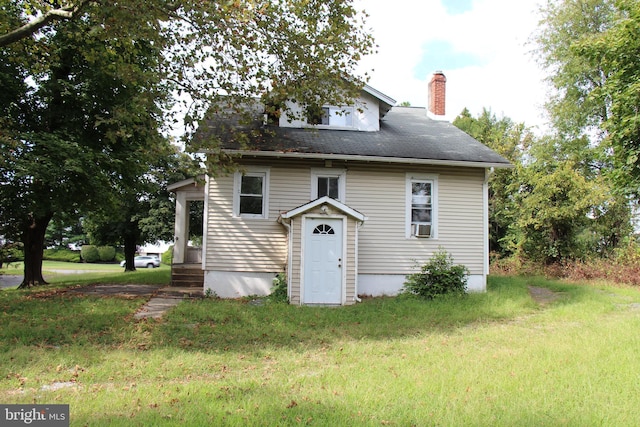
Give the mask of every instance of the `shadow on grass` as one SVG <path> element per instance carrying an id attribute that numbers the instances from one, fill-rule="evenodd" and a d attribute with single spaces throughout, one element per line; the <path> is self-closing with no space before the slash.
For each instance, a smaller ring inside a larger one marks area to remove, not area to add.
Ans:
<path id="1" fill-rule="evenodd" d="M 508 320 L 539 309 L 527 293 L 526 280 L 517 280 L 496 278 L 487 293 L 448 298 L 444 297 L 429 301 L 406 298 L 370 298 L 351 306 L 334 308 L 297 306 L 267 302 L 255 305 L 247 301 L 236 301 L 209 299 L 188 301 L 180 305 L 166 315 L 164 321 L 154 328 L 152 336 L 153 347 L 173 346 L 187 350 L 228 351 L 260 354 L 271 349 L 287 347 L 293 349 L 325 346 L 339 341 L 388 340 L 434 332 L 450 332 L 469 325 Z"/>
<path id="2" fill-rule="evenodd" d="M 336 342 L 366 340 L 389 340 L 426 333 L 441 332 L 446 333 L 470 325 L 509 320 L 541 309 L 531 299 L 527 290 L 530 278 L 492 278 L 488 293 L 426 301 L 404 298 L 371 298 L 352 306 L 333 308 L 296 306 L 267 302 L 256 306 L 248 301 L 207 299 L 185 301 L 166 314 L 161 321 L 151 320 L 136 322 L 131 315 L 145 302 L 143 298 L 129 299 L 109 297 L 79 296 L 54 290 L 49 296 L 27 291 L 3 291 L 0 295 L 0 314 L 3 326 L 0 331 L 0 350 L 16 345 L 31 346 L 44 346 L 89 345 L 132 348 L 136 349 L 173 348 L 198 351 L 255 353 L 260 354 L 275 348 L 289 348 L 294 349 L 325 346 Z"/>

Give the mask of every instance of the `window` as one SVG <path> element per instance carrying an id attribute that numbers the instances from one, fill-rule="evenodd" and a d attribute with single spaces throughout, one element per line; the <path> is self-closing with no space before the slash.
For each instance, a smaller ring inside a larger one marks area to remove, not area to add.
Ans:
<path id="1" fill-rule="evenodd" d="M 328 235 L 334 235 L 335 233 L 333 228 L 327 224 L 320 224 L 313 230 L 313 234 Z"/>
<path id="2" fill-rule="evenodd" d="M 325 106 L 323 107 L 311 107 L 307 108 L 307 123 L 314 125 L 320 125 L 334 127 L 353 127 L 353 107 L 333 107 Z"/>
<path id="3" fill-rule="evenodd" d="M 268 181 L 269 175 L 268 170 L 252 170 L 244 173 L 236 172 L 234 179 L 234 215 L 237 216 L 252 218 L 267 218 L 268 214 Z"/>
<path id="4" fill-rule="evenodd" d="M 311 199 L 314 200 L 321 197 L 326 196 L 333 198 L 344 203 L 345 197 L 345 187 L 346 171 L 343 169 L 323 169 L 320 168 L 311 170 Z"/>
<path id="5" fill-rule="evenodd" d="M 326 177 L 318 176 L 317 179 L 318 192 L 317 197 L 329 196 L 330 198 L 337 199 L 339 198 L 338 188 L 339 184 L 339 177 Z"/>
<path id="6" fill-rule="evenodd" d="M 435 238 L 437 234 L 437 223 L 436 219 L 437 215 L 436 207 L 437 197 L 437 177 L 431 176 L 421 176 L 407 175 L 407 237 L 431 238 Z"/>

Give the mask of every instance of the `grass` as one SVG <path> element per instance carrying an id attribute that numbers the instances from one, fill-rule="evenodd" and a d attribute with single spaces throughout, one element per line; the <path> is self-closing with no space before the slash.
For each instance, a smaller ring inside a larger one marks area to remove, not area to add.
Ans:
<path id="1" fill-rule="evenodd" d="M 0 403 L 68 403 L 71 407 L 71 425 L 110 426 L 183 425 L 433 425 L 446 426 L 635 425 L 640 417 L 640 334 L 640 293 L 634 288 L 572 284 L 535 278 L 491 277 L 488 293 L 428 302 L 388 298 L 367 299 L 353 307 L 319 308 L 208 299 L 182 302 L 161 321 L 134 321 L 131 316 L 144 300 L 72 296 L 68 294 L 10 290 L 0 291 Z M 559 300 L 541 307 L 528 296 L 527 285 L 544 286 L 560 293 Z"/>
<path id="2" fill-rule="evenodd" d="M 130 283 L 153 284 L 169 284 L 171 268 L 163 264 L 158 268 L 150 269 L 140 268 L 133 272 L 127 272 L 118 264 L 111 264 L 73 263 L 53 261 L 43 261 L 43 276 L 48 282 L 56 287 L 64 287 L 72 285 L 80 285 L 104 283 Z M 23 264 L 19 262 L 5 266 L 0 270 L 0 274 L 22 275 Z"/>

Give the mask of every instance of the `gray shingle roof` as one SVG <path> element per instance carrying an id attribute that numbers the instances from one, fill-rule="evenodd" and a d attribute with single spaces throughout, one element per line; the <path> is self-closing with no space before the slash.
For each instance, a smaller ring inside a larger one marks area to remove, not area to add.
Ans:
<path id="1" fill-rule="evenodd" d="M 434 120 L 427 117 L 426 110 L 422 108 L 402 107 L 393 107 L 381 122 L 379 131 L 371 132 L 320 129 L 274 128 L 274 135 L 256 146 L 259 151 L 277 151 L 287 153 L 312 154 L 328 154 L 340 156 L 353 156 L 379 158 L 414 159 L 456 162 L 485 163 L 497 166 L 509 166 L 510 162 L 448 122 Z"/>
<path id="2" fill-rule="evenodd" d="M 266 127 L 261 137 L 253 139 L 249 147 L 240 148 L 237 144 L 228 141 L 224 145 L 224 149 L 262 156 L 281 156 L 343 158 L 353 157 L 362 160 L 390 161 L 401 162 L 405 160 L 409 162 L 468 164 L 472 166 L 484 166 L 511 167 L 509 161 L 448 122 L 429 119 L 424 108 L 404 107 L 397 107 L 392 108 L 380 122 L 380 130 L 372 132 L 322 129 L 308 129 L 277 127 Z M 200 131 L 206 133 L 205 129 Z"/>

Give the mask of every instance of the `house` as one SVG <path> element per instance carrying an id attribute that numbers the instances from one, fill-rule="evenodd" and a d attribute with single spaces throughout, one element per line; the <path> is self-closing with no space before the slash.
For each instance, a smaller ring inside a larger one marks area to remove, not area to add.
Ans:
<path id="1" fill-rule="evenodd" d="M 248 150 L 228 145 L 224 152 L 238 156 L 239 171 L 226 175 L 206 178 L 204 182 L 189 180 L 174 184 L 170 189 L 176 192 L 176 239 L 174 253 L 174 271 L 189 264 L 185 236 L 189 200 L 204 200 L 205 220 L 200 269 L 204 271 L 203 288 L 223 298 L 268 294 L 277 273 L 286 273 L 290 303 L 295 304 L 346 305 L 356 303 L 359 295 L 394 295 L 402 288 L 406 275 L 415 272 L 416 263 L 423 264 L 441 247 L 450 252 L 456 263 L 463 264 L 470 270 L 468 291 L 485 291 L 488 271 L 488 203 L 487 180 L 493 168 L 511 167 L 507 160 L 444 120 L 445 76 L 437 71 L 430 83 L 429 108 L 397 107 L 393 99 L 366 85 L 353 106 L 322 106 L 321 116 L 308 120 L 292 120 L 283 114 L 276 126 L 270 127 L 269 136 Z"/>

